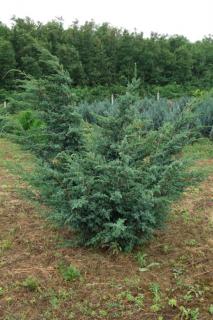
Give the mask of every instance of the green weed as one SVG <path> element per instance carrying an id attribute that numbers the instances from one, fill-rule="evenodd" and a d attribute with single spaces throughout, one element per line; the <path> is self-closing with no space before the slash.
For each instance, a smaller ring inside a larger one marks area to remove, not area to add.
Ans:
<path id="1" fill-rule="evenodd" d="M 65 281 L 73 281 L 79 278 L 80 276 L 81 275 L 79 270 L 75 267 L 71 265 L 67 266 L 64 264 L 60 264 L 59 269 L 59 271 L 61 275 Z"/>
<path id="2" fill-rule="evenodd" d="M 7 250 L 11 249 L 12 245 L 12 241 L 7 239 L 5 240 L 0 241 L 0 252 L 2 252 L 2 253 Z"/>
<path id="3" fill-rule="evenodd" d="M 185 308 L 184 306 L 180 306 L 179 311 L 180 309 L 180 312 L 181 320 L 198 320 L 199 318 L 199 309 L 197 308 L 193 309 L 189 308 Z"/>
<path id="4" fill-rule="evenodd" d="M 22 286 L 26 288 L 30 291 L 37 291 L 39 288 L 39 282 L 37 278 L 30 276 L 28 277 L 22 282 Z"/>
<path id="5" fill-rule="evenodd" d="M 0 289 L 0 297 L 4 294 L 4 290 L 1 286 Z"/>
<path id="6" fill-rule="evenodd" d="M 150 308 L 153 312 L 157 312 L 161 310 L 162 306 L 161 299 L 161 292 L 160 287 L 158 283 L 151 283 L 150 286 L 150 291 L 152 292 L 153 296 L 153 303 Z"/>
<path id="7" fill-rule="evenodd" d="M 167 254 L 171 252 L 172 250 L 172 246 L 169 244 L 164 244 L 162 247 L 162 252 L 165 254 Z"/>
<path id="8" fill-rule="evenodd" d="M 186 239 L 185 244 L 191 247 L 196 246 L 197 245 L 197 241 L 194 239 L 189 239 L 191 240 L 187 240 Z"/>
<path id="9" fill-rule="evenodd" d="M 182 218 L 185 224 L 188 224 L 190 222 L 191 218 L 190 212 L 186 209 L 185 209 L 181 212 Z"/>
<path id="10" fill-rule="evenodd" d="M 174 308 L 175 307 L 177 307 L 177 300 L 175 298 L 171 298 L 170 300 L 169 298 L 168 305 Z"/>
<path id="11" fill-rule="evenodd" d="M 143 307 L 144 303 L 144 295 L 139 293 L 139 294 L 135 296 L 129 291 L 124 291 L 118 295 L 118 298 L 134 304 L 135 306 L 139 307 Z"/>
<path id="12" fill-rule="evenodd" d="M 139 252 L 138 254 L 137 252 L 136 259 L 138 264 L 140 268 L 142 268 L 146 267 L 148 262 L 147 261 L 147 254 L 145 253 Z"/>
<path id="13" fill-rule="evenodd" d="M 210 314 L 213 315 L 213 304 L 211 304 L 208 311 L 209 311 Z"/>

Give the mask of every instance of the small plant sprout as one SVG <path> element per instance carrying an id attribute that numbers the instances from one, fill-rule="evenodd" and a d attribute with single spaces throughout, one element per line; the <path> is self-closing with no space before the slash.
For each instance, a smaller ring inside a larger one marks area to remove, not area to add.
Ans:
<path id="1" fill-rule="evenodd" d="M 185 244 L 192 247 L 197 245 L 197 241 L 194 239 L 189 239 L 191 240 L 187 240 L 186 239 Z"/>
<path id="2" fill-rule="evenodd" d="M 213 315 L 213 304 L 211 304 L 208 311 L 209 311 L 210 314 Z"/>
<path id="3" fill-rule="evenodd" d="M 136 259 L 138 263 L 140 268 L 143 268 L 147 266 L 147 254 L 145 253 L 139 252 L 138 254 L 137 252 Z"/>
<path id="4" fill-rule="evenodd" d="M 75 268 L 75 267 L 71 265 L 67 266 L 63 264 L 62 263 L 59 267 L 59 271 L 65 281 L 73 281 L 79 278 L 80 276 L 80 271 Z"/>
<path id="5" fill-rule="evenodd" d="M 0 289 L 0 297 L 4 294 L 4 290 L 1 286 Z"/>
<path id="6" fill-rule="evenodd" d="M 169 298 L 168 305 L 174 308 L 175 307 L 177 307 L 177 300 L 175 298 L 171 298 L 170 300 Z"/>
<path id="7" fill-rule="evenodd" d="M 160 287 L 158 283 L 151 283 L 150 286 L 150 291 L 152 292 L 153 296 L 153 305 L 152 303 L 151 309 L 153 312 L 157 312 L 161 310 L 162 305 L 161 304 L 161 292 Z"/>
<path id="8" fill-rule="evenodd" d="M 121 292 L 118 296 L 118 298 L 124 300 L 128 301 L 128 302 L 133 304 L 138 307 L 143 307 L 144 303 L 144 295 L 139 293 L 139 294 L 135 296 L 134 297 L 130 291 L 125 291 Z"/>
<path id="9" fill-rule="evenodd" d="M 151 268 L 154 267 L 159 266 L 159 263 L 157 262 L 153 262 L 149 264 L 148 263 L 147 258 L 147 254 L 139 252 L 136 256 L 137 261 L 139 265 L 140 266 L 139 271 L 143 272 L 147 271 Z"/>
<path id="10" fill-rule="evenodd" d="M 0 253 L 5 251 L 11 249 L 12 245 L 12 244 L 11 240 L 5 239 L 7 240 L 4 240 L 0 241 Z"/>
<path id="11" fill-rule="evenodd" d="M 188 224 L 190 220 L 191 216 L 190 217 L 190 212 L 186 209 L 185 208 L 182 212 L 182 217 L 185 224 Z"/>
<path id="12" fill-rule="evenodd" d="M 135 297 L 135 301 L 134 301 L 137 306 L 139 307 L 143 307 L 144 303 L 144 295 L 143 294 L 139 294 Z"/>
<path id="13" fill-rule="evenodd" d="M 30 291 L 37 291 L 39 288 L 39 282 L 37 278 L 30 276 L 28 277 L 22 282 L 22 286 L 26 288 Z"/>
<path id="14" fill-rule="evenodd" d="M 197 308 L 193 309 L 184 307 L 185 306 L 180 306 L 179 311 L 180 309 L 180 314 L 181 320 L 198 320 L 199 314 L 199 309 Z"/>
<path id="15" fill-rule="evenodd" d="M 171 252 L 172 250 L 172 246 L 169 244 L 164 244 L 162 247 L 162 252 L 165 254 L 167 254 Z"/>

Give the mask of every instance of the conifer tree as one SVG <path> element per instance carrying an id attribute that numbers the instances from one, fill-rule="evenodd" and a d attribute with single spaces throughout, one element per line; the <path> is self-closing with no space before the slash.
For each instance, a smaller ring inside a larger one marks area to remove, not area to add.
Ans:
<path id="1" fill-rule="evenodd" d="M 99 130 L 94 132 L 99 136 L 94 138 L 92 150 L 88 148 L 82 153 L 77 152 L 71 155 L 66 152 L 58 155 L 55 168 L 49 168 L 48 186 L 45 190 L 46 200 L 56 209 L 54 217 L 59 222 L 68 226 L 77 232 L 80 243 L 87 245 L 112 247 L 128 250 L 148 239 L 153 233 L 155 229 L 160 227 L 165 220 L 171 198 L 180 192 L 184 184 L 184 167 L 181 161 L 175 159 L 175 155 L 187 141 L 188 135 L 187 131 L 177 133 L 173 124 L 166 125 L 156 130 L 147 131 L 142 120 L 138 119 L 134 109 L 135 95 L 128 92 L 125 96 L 121 97 L 116 115 L 100 120 Z"/>
<path id="2" fill-rule="evenodd" d="M 57 58 L 51 55 L 45 50 L 41 50 L 41 53 L 39 57 L 39 64 L 45 69 L 49 69 L 49 75 L 44 77 L 41 79 L 34 79 L 32 76 L 20 82 L 20 91 L 13 96 L 10 102 L 10 111 L 16 112 L 22 109 L 36 111 L 39 119 L 44 125 L 40 127 L 40 131 L 33 133 L 33 135 L 27 136 L 28 145 L 40 157 L 45 160 L 52 159 L 57 156 L 57 154 L 63 151 L 71 154 L 80 150 L 83 144 L 82 135 L 82 125 L 81 127 L 82 117 L 76 110 L 75 103 L 72 98 L 70 90 L 71 86 L 71 80 L 68 73 L 64 71 Z M 40 140 L 35 135 L 39 136 Z"/>

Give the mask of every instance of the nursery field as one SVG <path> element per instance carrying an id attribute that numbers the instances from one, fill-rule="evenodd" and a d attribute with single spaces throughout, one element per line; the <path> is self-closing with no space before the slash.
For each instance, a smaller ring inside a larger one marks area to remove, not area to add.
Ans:
<path id="1" fill-rule="evenodd" d="M 213 316 L 213 103 L 213 37 L 209 35 L 198 41 L 192 42 L 184 36 L 160 34 L 152 32 L 148 38 L 140 32 L 114 27 L 107 23 L 97 24 L 93 21 L 87 21 L 82 25 L 76 20 L 66 28 L 61 17 L 47 22 L 35 22 L 30 17 L 20 18 L 13 16 L 10 27 L 0 21 L 0 320 L 114 320 L 210 320 Z"/>
<path id="2" fill-rule="evenodd" d="M 213 267 L 213 145 L 208 138 L 200 138 L 193 144 L 186 146 L 178 156 L 182 159 L 192 161 L 190 168 L 194 172 L 199 173 L 200 180 L 184 190 L 180 198 L 173 203 L 169 213 L 169 220 L 164 228 L 155 231 L 155 237 L 146 244 L 138 246 L 130 253 L 87 247 L 70 247 L 70 240 L 73 236 L 71 231 L 64 227 L 60 229 L 45 218 L 48 208 L 36 202 L 31 201 L 25 197 L 23 191 L 30 188 L 23 177 L 26 173 L 30 175 L 36 165 L 35 158 L 30 153 L 21 150 L 19 146 L 6 139 L 0 139 L 0 320 L 66 320 L 101 319 L 168 320 L 172 319 L 193 320 L 211 320 L 213 313 Z"/>

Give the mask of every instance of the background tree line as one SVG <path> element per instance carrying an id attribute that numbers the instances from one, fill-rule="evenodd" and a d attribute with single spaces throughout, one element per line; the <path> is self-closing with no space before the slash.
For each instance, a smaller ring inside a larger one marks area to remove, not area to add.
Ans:
<path id="1" fill-rule="evenodd" d="M 24 73 L 38 79 L 51 73 L 44 61 L 52 55 L 57 57 L 65 70 L 69 72 L 74 87 L 95 87 L 100 86 L 106 88 L 114 86 L 113 91 L 119 93 L 134 76 L 134 65 L 137 64 L 137 74 L 141 81 L 141 87 L 147 93 L 152 92 L 153 88 L 164 87 L 164 95 L 170 95 L 172 91 L 177 91 L 182 95 L 192 88 L 208 89 L 213 86 L 213 37 L 209 36 L 200 41 L 193 43 L 183 36 L 176 35 L 174 36 L 160 35 L 153 32 L 149 38 L 144 38 L 143 33 L 131 32 L 113 27 L 106 23 L 97 26 L 93 21 L 80 25 L 76 21 L 69 27 L 65 29 L 63 25 L 63 21 L 59 19 L 43 24 L 39 22 L 35 22 L 29 18 L 13 18 L 13 25 L 9 27 L 0 22 L 0 91 L 14 89 L 14 79 L 22 78 Z"/>

